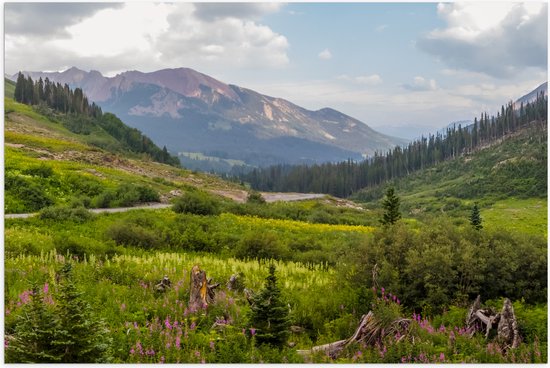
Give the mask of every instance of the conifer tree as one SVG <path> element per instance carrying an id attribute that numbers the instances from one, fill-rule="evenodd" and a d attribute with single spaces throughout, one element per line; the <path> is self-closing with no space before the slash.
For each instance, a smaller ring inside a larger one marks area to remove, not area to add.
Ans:
<path id="1" fill-rule="evenodd" d="M 470 223 L 476 230 L 480 230 L 483 228 L 482 224 L 482 220 L 480 214 L 479 207 L 478 209 L 477 203 L 475 203 L 470 216 Z"/>
<path id="2" fill-rule="evenodd" d="M 72 271 L 72 265 L 68 262 L 61 271 L 62 277 L 59 287 L 59 315 L 63 329 L 64 336 L 63 340 L 64 352 L 62 360 L 65 363 L 104 363 L 110 361 L 110 339 L 107 335 L 107 331 L 103 321 L 97 319 L 94 315 L 90 306 L 86 301 L 82 299 L 82 293 L 77 290 Z"/>
<path id="3" fill-rule="evenodd" d="M 62 361 L 63 347 L 60 340 L 61 322 L 55 309 L 51 306 L 43 302 L 41 293 L 37 287 L 33 287 L 32 293 L 30 293 L 30 302 L 24 306 L 23 311 L 19 317 L 5 351 L 7 363 L 58 363 Z"/>
<path id="4" fill-rule="evenodd" d="M 385 211 L 383 217 L 380 221 L 383 225 L 391 225 L 398 221 L 401 217 L 401 214 L 399 210 L 400 200 L 395 194 L 393 187 L 389 187 L 386 192 L 386 197 L 382 204 Z"/>
<path id="5" fill-rule="evenodd" d="M 269 267 L 269 274 L 266 280 L 264 289 L 254 296 L 251 308 L 251 316 L 250 321 L 255 331 L 256 340 L 261 344 L 267 344 L 278 347 L 283 347 L 288 339 L 290 322 L 288 309 L 281 297 L 281 292 L 277 285 L 277 279 L 275 275 L 275 267 L 272 263 Z"/>

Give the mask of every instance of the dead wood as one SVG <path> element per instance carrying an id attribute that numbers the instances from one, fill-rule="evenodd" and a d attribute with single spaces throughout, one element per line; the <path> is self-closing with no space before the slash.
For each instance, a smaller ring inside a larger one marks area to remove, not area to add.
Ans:
<path id="1" fill-rule="evenodd" d="M 188 306 L 193 312 L 202 308 L 206 309 L 206 307 L 214 301 L 215 293 L 215 289 L 221 284 L 217 283 L 212 285 L 212 279 L 207 280 L 205 271 L 200 269 L 199 265 L 195 265 L 191 271 L 190 297 Z"/>

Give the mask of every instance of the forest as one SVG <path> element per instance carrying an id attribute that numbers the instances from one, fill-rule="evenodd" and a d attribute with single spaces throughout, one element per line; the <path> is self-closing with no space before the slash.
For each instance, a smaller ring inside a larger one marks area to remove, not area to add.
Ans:
<path id="1" fill-rule="evenodd" d="M 547 106 L 547 96 L 541 92 L 534 102 L 515 106 L 510 102 L 495 116 L 489 117 L 487 113 L 482 114 L 479 119 L 475 118 L 473 125 L 465 127 L 460 126 L 448 128 L 446 134 L 430 135 L 411 142 L 405 147 L 396 147 L 385 153 L 378 153 L 362 162 L 348 161 L 337 163 L 328 163 L 316 165 L 283 165 L 254 169 L 250 173 L 241 175 L 240 179 L 248 183 L 257 190 L 274 191 L 288 191 L 325 193 L 340 197 L 347 197 L 364 188 L 374 187 L 390 180 L 406 176 L 416 171 L 431 167 L 441 162 L 472 153 L 498 142 L 531 125 L 546 126 Z"/>

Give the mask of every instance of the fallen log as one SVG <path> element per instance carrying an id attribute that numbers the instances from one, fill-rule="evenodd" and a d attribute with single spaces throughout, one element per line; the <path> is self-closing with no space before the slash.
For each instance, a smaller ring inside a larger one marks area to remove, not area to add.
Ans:
<path id="1" fill-rule="evenodd" d="M 384 325 L 381 321 L 377 319 L 373 312 L 369 310 L 368 314 L 363 315 L 357 328 L 354 333 L 350 338 L 322 345 L 315 346 L 309 350 L 300 350 L 296 351 L 303 356 L 307 356 L 321 352 L 323 352 L 334 359 L 347 347 L 354 343 L 362 343 L 373 346 L 385 337 L 389 335 L 393 335 L 399 332 L 402 336 L 406 336 L 410 325 L 411 320 L 406 318 L 399 318 L 393 321 L 388 325 Z"/>

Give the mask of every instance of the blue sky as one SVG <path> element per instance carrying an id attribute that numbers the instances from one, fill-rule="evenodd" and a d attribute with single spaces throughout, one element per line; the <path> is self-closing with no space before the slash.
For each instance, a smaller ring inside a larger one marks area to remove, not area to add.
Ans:
<path id="1" fill-rule="evenodd" d="M 538 2 L 518 3 L 374 3 L 143 3 L 55 4 L 49 3 L 5 4 L 5 72 L 11 74 L 21 70 L 63 70 L 71 66 L 112 75 L 127 70 L 151 71 L 165 68 L 190 67 L 226 82 L 254 89 L 261 93 L 283 98 L 312 110 L 331 107 L 359 119 L 381 132 L 408 138 L 435 131 L 453 121 L 473 118 L 484 111 L 493 113 L 503 104 L 528 92 L 547 80 L 547 4 Z M 43 22 L 49 17 L 57 22 Z"/>

